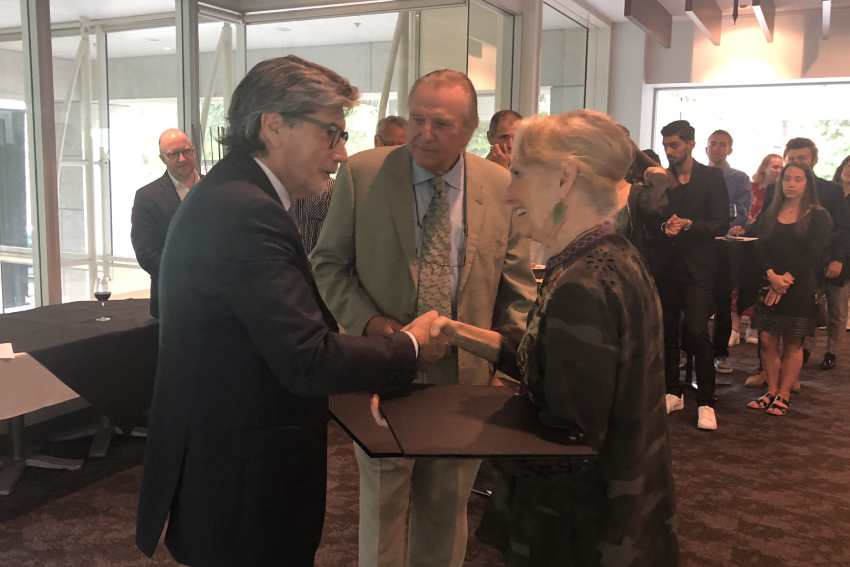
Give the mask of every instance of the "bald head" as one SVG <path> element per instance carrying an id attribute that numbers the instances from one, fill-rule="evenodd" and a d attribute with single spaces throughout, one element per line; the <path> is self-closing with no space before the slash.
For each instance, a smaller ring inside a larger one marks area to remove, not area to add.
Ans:
<path id="1" fill-rule="evenodd" d="M 194 181 L 195 161 L 195 148 L 188 136 L 180 129 L 168 129 L 161 134 L 159 141 L 160 158 L 171 175 L 188 186 Z"/>

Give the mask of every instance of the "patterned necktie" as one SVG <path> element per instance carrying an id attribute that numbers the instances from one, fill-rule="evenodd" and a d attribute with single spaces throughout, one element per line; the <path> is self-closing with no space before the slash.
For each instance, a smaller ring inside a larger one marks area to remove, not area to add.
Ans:
<path id="1" fill-rule="evenodd" d="M 434 177 L 429 181 L 435 191 L 428 208 L 422 227 L 419 268 L 419 280 L 417 310 L 418 316 L 435 309 L 440 315 L 452 317 L 451 300 L 451 274 L 450 269 L 451 247 L 451 233 L 450 212 L 445 181 L 440 177 Z"/>

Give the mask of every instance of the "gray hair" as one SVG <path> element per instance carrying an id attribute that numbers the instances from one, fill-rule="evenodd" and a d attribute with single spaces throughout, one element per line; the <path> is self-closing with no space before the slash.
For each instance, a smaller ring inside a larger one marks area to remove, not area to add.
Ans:
<path id="1" fill-rule="evenodd" d="M 450 87 L 457 86 L 461 88 L 467 95 L 468 100 L 467 113 L 464 121 L 470 132 L 474 132 L 479 123 L 477 99 L 477 94 L 474 85 L 466 74 L 450 69 L 443 69 L 430 72 L 416 80 L 409 93 L 409 99 L 412 99 L 417 89 L 424 84 L 430 85 L 435 87 L 440 86 L 446 86 Z"/>
<path id="2" fill-rule="evenodd" d="M 383 127 L 387 125 L 390 125 L 407 130 L 408 126 L 408 122 L 405 118 L 398 116 L 393 115 L 389 115 L 379 120 L 376 128 L 376 132 L 380 132 Z"/>
<path id="3" fill-rule="evenodd" d="M 287 56 L 262 61 L 252 68 L 235 89 L 227 116 L 230 126 L 220 141 L 230 150 L 241 150 L 253 154 L 265 154 L 267 149 L 259 136 L 261 128 L 261 116 L 265 113 L 288 115 L 314 113 L 322 107 L 339 107 L 350 109 L 357 105 L 360 92 L 341 76 L 327 68 L 294 56 Z"/>

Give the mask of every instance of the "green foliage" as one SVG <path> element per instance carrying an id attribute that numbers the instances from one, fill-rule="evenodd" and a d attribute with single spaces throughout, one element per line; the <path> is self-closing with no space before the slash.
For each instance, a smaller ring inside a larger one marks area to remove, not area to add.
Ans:
<path id="1" fill-rule="evenodd" d="M 815 169 L 817 174 L 826 179 L 832 179 L 838 166 L 844 158 L 850 155 L 850 120 L 818 120 L 814 128 L 818 135 L 817 141 L 819 153 L 819 161 Z"/>

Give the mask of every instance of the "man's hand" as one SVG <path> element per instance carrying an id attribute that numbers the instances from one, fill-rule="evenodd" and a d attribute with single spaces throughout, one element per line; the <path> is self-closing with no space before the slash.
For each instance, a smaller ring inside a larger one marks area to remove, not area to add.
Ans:
<path id="1" fill-rule="evenodd" d="M 444 316 L 438 316 L 432 323 L 430 329 L 430 334 L 432 338 L 436 338 L 442 334 L 451 343 L 456 336 L 457 332 L 452 319 Z"/>
<path id="2" fill-rule="evenodd" d="M 843 264 L 837 261 L 831 261 L 825 271 L 826 278 L 835 278 L 839 276 L 841 272 Z"/>
<path id="3" fill-rule="evenodd" d="M 388 427 L 388 424 L 385 419 L 381 413 L 379 408 L 379 404 L 380 400 L 378 394 L 373 394 L 370 405 L 370 409 L 374 420 L 375 420 L 376 424 L 382 427 Z"/>
<path id="4" fill-rule="evenodd" d="M 680 220 L 675 214 L 663 224 L 663 228 L 665 233 L 668 237 L 672 237 L 678 235 L 681 230 Z"/>
<path id="5" fill-rule="evenodd" d="M 364 335 L 369 336 L 382 335 L 394 333 L 402 330 L 402 325 L 397 321 L 389 317 L 375 316 L 368 321 L 364 329 Z"/>
<path id="6" fill-rule="evenodd" d="M 741 226 L 735 226 L 731 228 L 730 227 L 729 233 L 728 231 L 729 236 L 737 237 L 741 237 L 745 235 L 745 229 Z"/>
<path id="7" fill-rule="evenodd" d="M 495 163 L 509 170 L 511 156 L 504 144 L 500 143 L 492 145 L 489 153 L 486 159 Z"/>
<path id="8" fill-rule="evenodd" d="M 419 344 L 419 356 L 417 360 L 417 366 L 420 371 L 425 371 L 429 369 L 438 361 L 451 353 L 451 347 L 445 337 L 441 336 L 434 338 L 431 337 L 430 333 L 432 322 L 438 318 L 438 313 L 435 311 L 431 311 L 422 315 L 400 330 L 411 332 L 416 338 Z"/>

